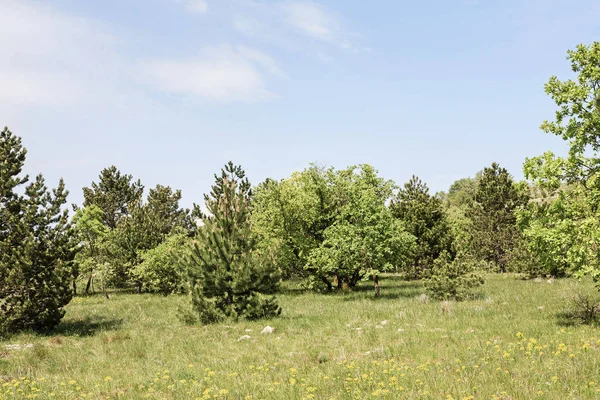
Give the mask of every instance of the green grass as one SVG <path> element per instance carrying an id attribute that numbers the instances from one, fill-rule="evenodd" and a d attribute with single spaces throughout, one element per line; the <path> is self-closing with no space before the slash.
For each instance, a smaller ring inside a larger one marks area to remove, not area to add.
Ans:
<path id="1" fill-rule="evenodd" d="M 185 296 L 168 297 L 114 293 L 109 301 L 101 295 L 73 299 L 61 324 L 52 335 L 22 334 L 0 342 L 0 398 L 47 398 L 53 394 L 58 398 L 134 398 L 183 399 L 202 398 L 239 399 L 349 399 L 353 398 L 464 399 L 583 399 L 600 398 L 600 332 L 592 326 L 562 326 L 556 315 L 564 308 L 565 297 L 582 288 L 591 288 L 591 283 L 557 279 L 553 283 L 518 280 L 509 275 L 490 275 L 475 300 L 458 303 L 423 302 L 421 282 L 404 282 L 391 275 L 382 278 L 382 298 L 374 299 L 368 283 L 350 293 L 318 294 L 290 289 L 279 297 L 284 312 L 280 318 L 266 321 L 227 323 L 208 326 L 186 326 L 177 319 L 177 307 L 189 305 Z M 24 350 L 5 350 L 5 344 L 34 344 Z M 259 334 L 266 324 L 276 328 L 273 334 Z M 249 335 L 252 339 L 237 341 L 242 335 Z"/>

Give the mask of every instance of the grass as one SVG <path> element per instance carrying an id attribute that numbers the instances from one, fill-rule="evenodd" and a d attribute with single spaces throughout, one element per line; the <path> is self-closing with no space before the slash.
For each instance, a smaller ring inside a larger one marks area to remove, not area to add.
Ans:
<path id="1" fill-rule="evenodd" d="M 77 297 L 72 301 L 60 326 L 50 335 L 22 334 L 0 342 L 0 398 L 74 398 L 239 399 L 343 399 L 386 398 L 429 399 L 600 399 L 600 333 L 595 327 L 563 325 L 557 315 L 564 309 L 565 297 L 592 284 L 573 280 L 521 281 L 510 275 L 490 275 L 474 300 L 458 303 L 427 302 L 421 282 L 403 282 L 393 275 L 381 279 L 382 297 L 374 299 L 368 283 L 349 293 L 319 294 L 289 289 L 278 297 L 285 311 L 280 318 L 266 321 L 228 323 L 209 326 L 186 326 L 177 319 L 177 308 L 189 305 L 186 296 L 169 297 L 114 293 L 109 301 L 103 296 Z M 30 349 L 6 350 L 8 344 L 34 344 Z M 266 324 L 276 328 L 273 334 L 260 334 Z M 250 339 L 238 340 L 242 335 L 249 335 Z"/>

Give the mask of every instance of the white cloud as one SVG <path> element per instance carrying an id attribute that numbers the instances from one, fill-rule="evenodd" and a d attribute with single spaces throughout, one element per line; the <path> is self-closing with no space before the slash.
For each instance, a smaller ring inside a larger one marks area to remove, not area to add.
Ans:
<path id="1" fill-rule="evenodd" d="M 205 14 L 208 10 L 208 2 L 205 0 L 177 0 L 177 2 L 182 3 L 184 3 L 187 9 L 192 12 Z"/>
<path id="2" fill-rule="evenodd" d="M 229 46 L 205 48 L 198 57 L 179 60 L 157 60 L 143 63 L 140 68 L 142 79 L 159 90 L 170 93 L 193 96 L 198 98 L 223 102 L 232 102 L 236 101 L 251 102 L 265 100 L 275 97 L 273 93 L 267 89 L 266 76 L 271 75 L 284 76 L 273 59 L 259 51 L 243 47 L 233 48 Z"/>
<path id="3" fill-rule="evenodd" d="M 324 7 L 312 1 L 286 1 L 280 4 L 286 23 L 298 31 L 312 38 L 320 41 L 338 45 L 341 49 L 355 51 L 355 48 L 349 39 L 347 33 L 344 32 L 340 18 Z"/>
<path id="4" fill-rule="evenodd" d="M 266 29 L 265 25 L 257 19 L 239 15 L 234 18 L 233 25 L 234 29 L 248 36 L 261 36 L 265 34 Z"/>
<path id="5" fill-rule="evenodd" d="M 321 59 L 320 53 L 328 52 L 324 47 L 336 47 L 346 52 L 357 53 L 367 49 L 355 44 L 357 35 L 348 31 L 346 24 L 342 17 L 317 2 L 309 0 L 284 0 L 273 2 L 266 2 L 251 0 L 243 0 L 233 21 L 233 26 L 235 30 L 254 39 L 259 39 L 286 49 L 290 51 L 306 51 L 301 48 L 311 45 L 305 39 L 310 39 L 314 42 L 309 52 Z M 315 44 L 320 47 L 315 51 Z"/>
<path id="6" fill-rule="evenodd" d="M 63 106 L 77 103 L 86 93 L 93 92 L 92 86 L 106 78 L 109 68 L 104 68 L 111 56 L 111 49 L 114 43 L 113 39 L 92 23 L 82 18 L 68 16 L 42 4 L 15 0 L 0 0 L 0 8 L 2 12 L 2 22 L 0 26 L 0 67 L 0 107 L 29 106 Z"/>

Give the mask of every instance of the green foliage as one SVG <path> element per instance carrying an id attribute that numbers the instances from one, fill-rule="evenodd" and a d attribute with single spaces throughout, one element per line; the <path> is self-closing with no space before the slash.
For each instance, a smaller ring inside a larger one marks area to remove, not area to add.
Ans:
<path id="1" fill-rule="evenodd" d="M 376 171 L 368 164 L 343 170 L 325 169 L 313 165 L 307 169 L 279 182 L 268 180 L 259 186 L 255 198 L 253 214 L 255 230 L 260 236 L 262 245 L 274 249 L 277 261 L 287 275 L 308 275 L 312 287 L 340 288 L 344 286 L 354 287 L 360 279 L 368 279 L 371 275 L 407 264 L 414 239 L 404 228 L 400 221 L 395 220 L 385 205 L 392 195 L 393 183 L 379 178 Z"/>
<path id="2" fill-rule="evenodd" d="M 180 190 L 173 190 L 170 186 L 157 185 L 156 188 L 150 188 L 145 207 L 152 225 L 151 230 L 159 235 L 161 239 L 172 233 L 174 229 L 188 231 L 192 231 L 195 227 L 188 210 L 180 208 L 179 204 L 182 195 Z"/>
<path id="3" fill-rule="evenodd" d="M 334 283 L 340 288 L 345 284 L 352 288 L 361 280 L 385 271 L 389 271 L 407 264 L 413 248 L 414 238 L 410 233 L 406 232 L 402 224 L 395 220 L 385 203 L 391 196 L 393 183 L 377 176 L 377 171 L 369 165 L 361 165 L 336 172 L 332 170 L 328 171 L 329 194 L 335 210 L 334 217 L 330 224 L 323 232 L 323 242 L 319 247 L 311 251 L 306 269 L 314 276 L 322 277 L 334 277 Z"/>
<path id="4" fill-rule="evenodd" d="M 545 88 L 546 93 L 551 96 L 559 108 L 556 113 L 556 121 L 544 121 L 541 126 L 542 130 L 560 137 L 569 142 L 570 146 L 569 158 L 574 160 L 583 154 L 588 148 L 595 152 L 600 149 L 600 42 L 595 42 L 588 46 L 581 44 L 574 50 L 569 50 L 567 59 L 571 62 L 572 71 L 578 74 L 577 79 L 573 80 L 560 81 L 556 76 L 551 77 Z M 572 176 L 578 180 L 581 176 L 581 164 L 578 168 L 575 164 Z M 595 174 L 595 170 L 588 170 L 589 174 Z"/>
<path id="5" fill-rule="evenodd" d="M 101 274 L 104 270 L 98 268 L 104 261 L 104 253 L 103 249 L 106 237 L 109 232 L 109 228 L 103 223 L 104 211 L 94 204 L 81 209 L 78 209 L 73 217 L 72 222 L 74 226 L 75 239 L 77 242 L 77 253 L 74 260 L 73 275 L 73 290 L 76 294 L 76 282 L 80 275 L 86 276 L 88 280 L 85 291 L 88 294 L 94 274 Z M 102 281 L 106 281 L 107 276 L 100 276 Z"/>
<path id="6" fill-rule="evenodd" d="M 449 189 L 447 194 L 445 193 L 438 194 L 437 196 L 442 199 L 446 208 L 446 216 L 450 230 L 450 235 L 453 240 L 453 252 L 472 251 L 472 222 L 470 213 L 470 209 L 473 203 L 478 183 L 481 177 L 481 172 L 478 172 L 474 178 L 466 178 L 460 179 L 454 182 Z"/>
<path id="7" fill-rule="evenodd" d="M 453 260 L 448 253 L 444 253 L 434 261 L 432 275 L 425 280 L 425 287 L 432 298 L 439 300 L 464 300 L 471 294 L 473 289 L 485 283 L 482 276 L 478 269 L 482 268 L 482 263 L 475 260 L 462 254 L 457 255 Z"/>
<path id="8" fill-rule="evenodd" d="M 156 247 L 145 252 L 141 256 L 142 262 L 133 267 L 131 274 L 133 279 L 141 284 L 141 290 L 144 291 L 166 295 L 170 294 L 183 293 L 187 291 L 188 275 L 181 262 L 181 258 L 185 256 L 188 248 L 188 236 L 183 233 L 174 233 L 169 236 L 160 244 Z"/>
<path id="9" fill-rule="evenodd" d="M 250 319 L 267 318 L 279 315 L 281 311 L 274 297 L 266 297 L 277 289 L 280 278 L 273 258 L 268 249 L 259 248 L 250 220 L 251 204 L 251 193 L 250 184 L 240 166 L 235 166 L 230 162 L 222 170 L 220 176 L 215 175 L 215 183 L 210 194 L 205 196 L 205 204 L 209 214 L 203 214 L 204 225 L 199 231 L 191 249 L 191 254 L 183 262 L 190 274 L 193 309 L 197 312 L 202 323 L 218 322 L 226 318 L 241 318 Z M 195 206 L 197 213 L 200 207 Z"/>
<path id="10" fill-rule="evenodd" d="M 133 273 L 132 269 L 141 263 L 143 253 L 158 246 L 174 230 L 193 232 L 194 226 L 189 210 L 178 207 L 182 193 L 167 186 L 158 185 L 150 190 L 146 202 L 142 198 L 143 187 L 139 181 L 133 183 L 131 175 L 122 175 L 114 166 L 101 171 L 99 184 L 92 182 L 92 188 L 84 188 L 84 193 L 86 209 L 93 206 L 103 211 L 102 221 L 106 229 L 103 233 L 101 242 L 95 248 L 96 252 L 93 258 L 84 253 L 78 258 L 86 263 L 85 268 L 90 273 L 86 289 L 87 294 L 93 277 L 101 278 L 102 282 L 117 286 L 123 286 L 130 283 L 135 283 L 141 292 L 143 282 L 138 279 L 139 273 Z"/>
<path id="11" fill-rule="evenodd" d="M 520 225 L 531 249 L 540 259 L 545 271 L 554 274 L 574 273 L 578 275 L 591 274 L 596 279 L 600 278 L 600 212 L 600 158 L 598 154 L 600 140 L 600 42 L 595 42 L 589 46 L 579 45 L 574 51 L 567 51 L 572 70 L 578 75 L 576 80 L 561 81 L 554 75 L 544 88 L 558 106 L 555 120 L 542 122 L 541 129 L 567 140 L 570 146 L 567 158 L 560 158 L 549 152 L 535 158 L 527 159 L 524 165 L 525 177 L 533 181 L 542 191 L 543 195 L 520 215 Z"/>
<path id="12" fill-rule="evenodd" d="M 417 177 L 413 175 L 400 191 L 392 202 L 390 207 L 394 216 L 402 221 L 408 232 L 415 236 L 416 244 L 407 275 L 413 278 L 420 278 L 426 276 L 430 271 L 434 260 L 438 258 L 443 251 L 451 251 L 452 243 L 451 231 L 445 213 L 442 202 L 439 198 L 430 195 L 428 187 Z"/>
<path id="13" fill-rule="evenodd" d="M 334 207 L 327 180 L 328 171 L 314 165 L 301 172 L 295 172 L 288 178 L 278 181 L 268 179 L 257 187 L 253 197 L 253 210 L 252 214 L 253 228 L 261 239 L 260 245 L 274 249 L 277 262 L 284 276 L 305 276 L 307 271 L 305 270 L 310 252 L 320 246 L 324 240 L 323 231 L 332 223 Z"/>
<path id="14" fill-rule="evenodd" d="M 479 181 L 481 178 L 482 173 L 478 172 L 474 178 L 463 178 L 456 181 L 451 185 L 446 196 L 446 200 L 449 206 L 461 207 L 470 205 L 473 202 Z"/>
<path id="15" fill-rule="evenodd" d="M 104 222 L 110 229 L 114 229 L 119 221 L 130 213 L 129 207 L 130 203 L 137 201 L 141 198 L 144 188 L 140 181 L 132 182 L 133 178 L 131 175 L 123 175 L 114 165 L 102 170 L 99 177 L 99 183 L 92 182 L 91 187 L 87 187 L 83 188 L 84 202 L 84 207 L 95 205 L 104 211 Z"/>
<path id="16" fill-rule="evenodd" d="M 0 175 L 0 332 L 12 332 L 29 329 L 39 331 L 50 329 L 59 323 L 64 314 L 64 308 L 72 298 L 72 292 L 69 284 L 71 276 L 71 262 L 73 258 L 71 235 L 67 210 L 63 208 L 68 193 L 62 180 L 56 189 L 50 191 L 46 186 L 42 175 L 38 175 L 35 180 L 24 188 L 24 194 L 19 193 L 20 187 L 28 182 L 28 176 L 20 176 L 26 157 L 26 149 L 22 147 L 21 139 L 5 128 L 0 133 Z"/>
<path id="17" fill-rule="evenodd" d="M 474 200 L 469 209 L 472 222 L 471 226 L 472 246 L 477 258 L 490 262 L 502 272 L 506 272 L 509 256 L 520 238 L 516 223 L 516 212 L 527 205 L 529 198 L 526 188 L 515 184 L 506 169 L 500 167 L 496 162 L 489 167 L 484 169 L 475 193 Z"/>

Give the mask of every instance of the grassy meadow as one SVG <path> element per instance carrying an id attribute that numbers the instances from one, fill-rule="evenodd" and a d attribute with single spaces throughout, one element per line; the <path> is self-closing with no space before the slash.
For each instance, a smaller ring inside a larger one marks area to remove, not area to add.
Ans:
<path id="1" fill-rule="evenodd" d="M 279 298 L 284 311 L 279 319 L 251 322 L 231 322 L 209 326 L 187 326 L 178 320 L 178 307 L 189 305 L 186 296 L 165 297 L 114 292 L 110 300 L 101 295 L 75 298 L 67 308 L 66 317 L 51 335 L 21 334 L 0 342 L 0 398 L 117 399 L 358 399 L 371 398 L 442 399 L 600 399 L 600 332 L 595 327 L 566 325 L 556 316 L 563 310 L 566 298 L 576 290 L 592 288 L 591 283 L 573 280 L 523 281 L 511 275 L 490 275 L 473 300 L 457 303 L 428 301 L 421 283 L 403 281 L 389 274 L 381 279 L 382 295 L 376 300 L 368 282 L 351 293 L 315 294 L 288 286 Z M 267 324 L 276 329 L 271 335 L 259 333 Z M 6 345 L 34 345 L 16 349 Z"/>

